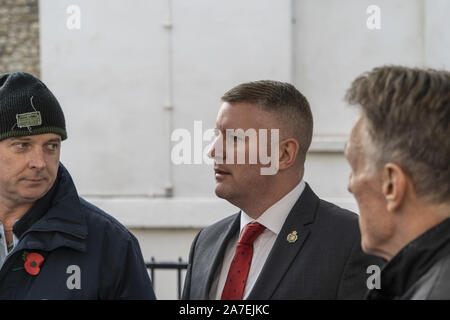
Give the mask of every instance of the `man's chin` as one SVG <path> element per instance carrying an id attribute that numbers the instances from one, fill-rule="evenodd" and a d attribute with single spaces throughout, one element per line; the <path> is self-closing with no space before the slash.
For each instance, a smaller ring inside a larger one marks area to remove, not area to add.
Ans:
<path id="1" fill-rule="evenodd" d="M 232 197 L 233 193 L 231 189 L 222 183 L 218 182 L 215 189 L 215 193 L 217 197 L 224 199 L 229 201 Z"/>
<path id="2" fill-rule="evenodd" d="M 45 196 L 49 190 L 48 188 L 42 188 L 44 189 L 38 188 L 40 189 L 31 190 L 27 190 L 21 193 L 20 195 L 24 202 L 28 202 L 28 203 L 37 201 L 38 200 Z"/>
<path id="3" fill-rule="evenodd" d="M 26 194 L 28 195 L 23 195 L 21 196 L 22 202 L 27 203 L 33 203 L 42 198 L 44 196 L 42 195 L 32 195 Z"/>
<path id="4" fill-rule="evenodd" d="M 217 197 L 224 199 L 226 199 L 226 193 L 223 189 L 218 186 L 217 186 L 215 190 L 215 193 Z"/>

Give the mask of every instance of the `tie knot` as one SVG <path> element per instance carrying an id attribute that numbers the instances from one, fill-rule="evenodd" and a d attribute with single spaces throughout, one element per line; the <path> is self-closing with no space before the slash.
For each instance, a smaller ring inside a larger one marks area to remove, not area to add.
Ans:
<path id="1" fill-rule="evenodd" d="M 253 222 L 248 224 L 244 227 L 242 234 L 240 238 L 239 243 L 248 245 L 252 245 L 253 243 L 256 239 L 265 229 L 265 227 L 257 222 Z"/>

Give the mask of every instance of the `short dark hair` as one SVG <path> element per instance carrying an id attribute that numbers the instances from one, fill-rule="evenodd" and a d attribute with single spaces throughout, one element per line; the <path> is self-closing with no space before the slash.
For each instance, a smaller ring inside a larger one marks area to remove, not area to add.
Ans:
<path id="1" fill-rule="evenodd" d="M 412 179 L 417 194 L 432 202 L 446 202 L 450 200 L 450 77 L 449 71 L 428 69 L 410 68 L 399 66 L 383 66 L 375 69 L 358 77 L 347 92 L 346 99 L 350 104 L 356 104 L 361 107 L 363 115 L 367 120 L 369 135 L 376 149 L 375 163 L 378 168 L 383 164 L 391 161 L 399 164 Z"/>
<path id="2" fill-rule="evenodd" d="M 306 153 L 311 143 L 313 131 L 313 119 L 311 110 L 307 100 L 292 84 L 277 81 L 267 80 L 261 80 L 239 84 L 231 89 L 222 96 L 222 101 L 230 103 L 251 103 L 260 106 L 262 110 L 273 113 L 286 125 L 287 133 L 297 140 L 300 147 L 299 154 L 302 164 L 305 160 Z"/>

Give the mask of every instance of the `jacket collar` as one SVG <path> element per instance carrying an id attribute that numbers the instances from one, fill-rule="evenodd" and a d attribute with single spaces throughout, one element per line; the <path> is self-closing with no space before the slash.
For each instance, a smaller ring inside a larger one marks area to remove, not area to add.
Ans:
<path id="1" fill-rule="evenodd" d="M 199 297 L 202 299 L 209 299 L 209 296 L 212 284 L 220 269 L 224 253 L 228 244 L 232 237 L 236 235 L 239 231 L 240 216 L 240 212 L 226 218 L 223 222 L 224 230 L 219 229 L 216 234 L 217 238 L 215 241 L 211 242 L 211 246 L 206 247 L 202 252 L 200 265 L 207 266 L 211 264 L 211 267 L 206 269 L 205 273 L 195 273 L 191 281 L 193 283 L 192 288 L 195 292 L 192 293 L 192 296 Z"/>
<path id="2" fill-rule="evenodd" d="M 436 226 L 430 229 L 408 244 L 395 256 L 384 267 L 381 272 L 381 289 L 368 291 L 367 299 L 390 299 L 401 298 L 414 283 L 418 280 L 436 263 L 444 257 L 450 254 L 450 217 Z"/>
<path id="3" fill-rule="evenodd" d="M 43 198 L 39 199 L 27 213 L 18 221 L 14 224 L 14 232 L 20 241 L 16 250 L 25 249 L 35 249 L 49 251 L 62 246 L 70 247 L 84 252 L 86 248 L 84 241 L 88 234 L 85 214 L 81 209 L 79 197 L 72 179 L 70 175 L 64 166 L 60 163 L 56 180 L 50 191 Z"/>
<path id="4" fill-rule="evenodd" d="M 253 288 L 248 297 L 249 300 L 264 300 L 271 299 L 279 284 L 296 258 L 300 251 L 310 232 L 309 225 L 313 223 L 315 218 L 320 200 L 307 183 L 305 189 L 290 212 L 272 248 L 261 272 Z M 290 241 L 291 237 L 295 239 Z"/>

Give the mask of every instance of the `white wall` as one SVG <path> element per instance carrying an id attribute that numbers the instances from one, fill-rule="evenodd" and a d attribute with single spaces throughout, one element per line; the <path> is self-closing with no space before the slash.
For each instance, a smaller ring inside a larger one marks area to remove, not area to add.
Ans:
<path id="1" fill-rule="evenodd" d="M 343 97 L 352 80 L 361 73 L 381 64 L 400 64 L 414 66 L 450 67 L 450 45 L 448 13 L 450 9 L 450 2 L 445 0 L 232 0 L 228 1 L 212 0 L 95 0 L 40 0 L 41 66 L 43 79 L 59 99 L 66 115 L 69 138 L 63 145 L 62 160 L 72 174 L 80 194 L 116 217 L 131 229 L 140 241 L 144 256 L 148 261 L 152 255 L 159 261 L 177 261 L 178 257 L 187 258 L 191 241 L 199 229 L 235 212 L 236 208 L 214 196 L 214 182 L 211 165 L 173 165 L 170 159 L 170 133 L 177 128 L 185 128 L 193 132 L 194 120 L 203 120 L 204 129 L 213 128 L 222 93 L 241 82 L 260 79 L 271 79 L 293 82 L 311 102 L 315 124 L 315 136 L 306 164 L 305 178 L 320 196 L 356 211 L 358 206 L 346 190 L 349 168 L 341 153 L 357 111 L 344 105 Z M 157 274 L 156 289 L 159 298 L 175 298 L 175 275 Z M 373 3 L 381 8 L 381 30 L 368 30 L 366 8 Z M 66 26 L 68 5 L 78 5 L 81 11 L 81 29 L 69 30 Z"/>

